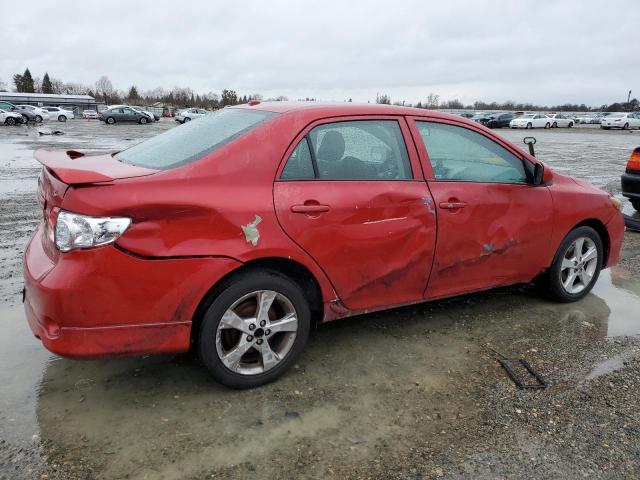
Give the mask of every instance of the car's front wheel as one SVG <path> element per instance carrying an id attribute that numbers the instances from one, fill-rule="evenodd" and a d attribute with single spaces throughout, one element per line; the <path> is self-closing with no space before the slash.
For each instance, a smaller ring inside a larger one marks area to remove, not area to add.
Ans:
<path id="1" fill-rule="evenodd" d="M 629 128 L 629 124 L 627 123 L 625 123 L 623 127 L 623 130 L 628 130 Z"/>
<path id="2" fill-rule="evenodd" d="M 546 123 L 544 127 L 545 129 L 549 129 L 550 128 L 550 124 L 548 123 Z"/>
<path id="3" fill-rule="evenodd" d="M 183 123 L 185 123 L 191 120 L 190 117 L 186 117 L 183 119 Z"/>
<path id="4" fill-rule="evenodd" d="M 113 125 L 115 122 L 115 118 L 113 117 L 107 117 L 105 121 L 106 121 L 107 124 Z"/>
<path id="5" fill-rule="evenodd" d="M 557 128 L 558 126 L 557 122 L 555 122 L 552 124 L 552 128 Z"/>
<path id="6" fill-rule="evenodd" d="M 6 126 L 7 125 L 11 125 L 11 126 L 16 124 L 16 119 L 12 117 L 7 117 L 5 121 Z"/>
<path id="7" fill-rule="evenodd" d="M 39 115 L 37 115 L 35 119 L 37 123 L 41 123 L 43 120 L 43 118 Z"/>
<path id="8" fill-rule="evenodd" d="M 148 122 L 147 118 L 143 117 L 141 117 L 139 121 L 140 124 L 146 124 Z"/>
<path id="9" fill-rule="evenodd" d="M 568 128 L 572 128 L 574 125 L 574 123 L 573 122 L 569 122 L 568 127 Z"/>
<path id="10" fill-rule="evenodd" d="M 572 302 L 581 299 L 589 293 L 597 280 L 603 264 L 603 248 L 602 241 L 598 233 L 592 228 L 588 226 L 583 226 L 572 230 L 565 238 L 558 249 L 548 274 L 547 283 L 547 289 L 551 298 L 560 302 Z"/>
<path id="11" fill-rule="evenodd" d="M 531 129 L 532 127 L 532 123 L 527 123 L 526 128 L 527 129 Z"/>
<path id="12" fill-rule="evenodd" d="M 67 117 L 65 115 L 62 115 L 58 116 L 58 121 L 61 122 L 65 122 L 67 121 Z"/>
<path id="13" fill-rule="evenodd" d="M 217 381 L 227 386 L 235 388 L 253 388 L 270 382 L 281 376 L 295 361 L 304 349 L 309 334 L 311 319 L 310 309 L 304 293 L 299 285 L 284 275 L 270 271 L 256 271 L 245 274 L 224 286 L 221 292 L 213 301 L 206 311 L 199 331 L 198 350 L 201 359 Z"/>

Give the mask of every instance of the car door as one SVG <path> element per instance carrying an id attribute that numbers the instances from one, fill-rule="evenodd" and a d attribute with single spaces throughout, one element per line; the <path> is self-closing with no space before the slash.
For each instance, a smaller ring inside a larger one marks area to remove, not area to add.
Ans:
<path id="1" fill-rule="evenodd" d="M 123 113 L 123 120 L 135 122 L 139 120 L 140 114 L 131 108 L 126 107 L 122 109 Z"/>
<path id="2" fill-rule="evenodd" d="M 406 121 L 401 117 L 360 117 L 328 119 L 310 125 L 295 139 L 288 151 L 274 186 L 274 200 L 278 218 L 285 232 L 318 263 L 331 281 L 342 303 L 349 309 L 361 310 L 422 300 L 430 271 L 435 244 L 436 227 L 433 203 L 422 175 L 416 151 L 408 132 Z"/>
<path id="3" fill-rule="evenodd" d="M 533 167 L 526 164 L 522 154 L 493 136 L 468 125 L 433 119 L 415 118 L 410 121 L 410 127 L 415 136 L 428 184 L 437 209 L 438 225 L 436 249 L 432 271 L 425 297 L 438 298 L 497 286 L 529 281 L 541 271 L 548 256 L 552 221 L 552 207 L 550 191 L 544 186 L 534 186 L 530 181 Z"/>

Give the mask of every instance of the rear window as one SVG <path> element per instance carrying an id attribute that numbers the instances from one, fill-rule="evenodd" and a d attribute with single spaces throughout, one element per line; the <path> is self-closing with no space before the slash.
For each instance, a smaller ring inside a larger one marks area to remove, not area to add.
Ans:
<path id="1" fill-rule="evenodd" d="M 154 169 L 167 169 L 190 163 L 210 153 L 245 134 L 276 115 L 276 113 L 254 110 L 225 108 L 186 123 L 120 152 L 114 157 L 121 162 Z"/>

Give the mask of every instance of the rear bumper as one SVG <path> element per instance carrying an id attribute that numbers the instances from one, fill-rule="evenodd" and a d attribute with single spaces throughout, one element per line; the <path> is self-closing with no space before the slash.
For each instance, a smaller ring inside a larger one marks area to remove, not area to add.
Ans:
<path id="1" fill-rule="evenodd" d="M 134 257 L 113 246 L 74 251 L 60 255 L 55 261 L 48 257 L 43 246 L 43 228 L 39 226 L 26 249 L 24 259 L 24 308 L 30 328 L 47 349 L 61 356 L 82 358 L 153 353 L 171 353 L 187 351 L 190 346 L 191 323 L 197 306 L 215 282 L 242 264 L 229 258 L 194 258 L 151 260 Z"/>
<path id="2" fill-rule="evenodd" d="M 628 198 L 636 199 L 640 198 L 640 173 L 637 174 L 623 173 L 621 179 L 622 194 Z"/>

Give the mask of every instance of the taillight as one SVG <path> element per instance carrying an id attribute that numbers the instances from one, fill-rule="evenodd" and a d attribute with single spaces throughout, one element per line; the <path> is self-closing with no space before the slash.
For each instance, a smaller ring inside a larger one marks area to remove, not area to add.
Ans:
<path id="1" fill-rule="evenodd" d="M 55 242 L 55 232 L 57 219 L 60 209 L 59 207 L 53 207 L 49 212 L 45 212 L 45 232 L 48 239 L 53 243 Z"/>
<path id="2" fill-rule="evenodd" d="M 628 170 L 640 170 L 640 147 L 638 147 L 634 149 L 634 150 L 631 154 L 627 163 L 626 168 Z"/>

